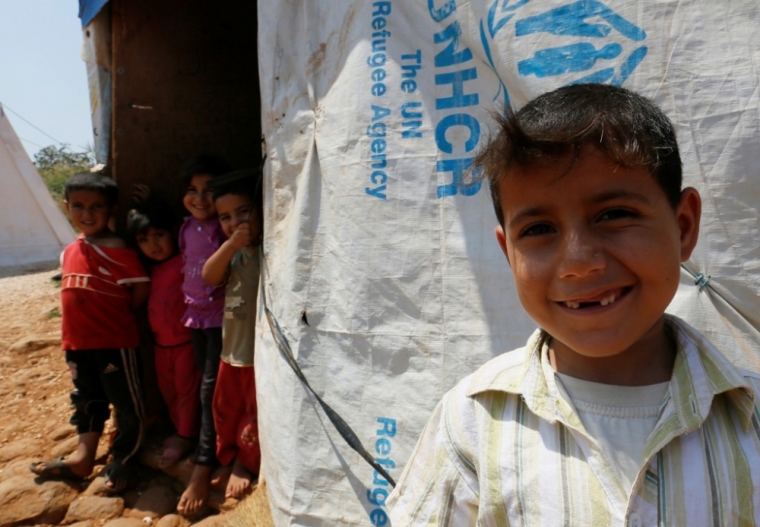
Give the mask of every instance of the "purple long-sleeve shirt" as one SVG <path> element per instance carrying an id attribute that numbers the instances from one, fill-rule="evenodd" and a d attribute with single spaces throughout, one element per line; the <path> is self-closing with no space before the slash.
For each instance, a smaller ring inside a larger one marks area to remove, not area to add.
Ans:
<path id="1" fill-rule="evenodd" d="M 224 302 L 225 288 L 207 285 L 202 278 L 202 269 L 205 262 L 219 247 L 226 239 L 217 217 L 203 222 L 189 215 L 184 221 L 179 233 L 179 245 L 184 261 L 183 272 L 184 276 L 182 289 L 187 307 L 182 321 L 187 327 L 203 329 L 222 326 Z"/>

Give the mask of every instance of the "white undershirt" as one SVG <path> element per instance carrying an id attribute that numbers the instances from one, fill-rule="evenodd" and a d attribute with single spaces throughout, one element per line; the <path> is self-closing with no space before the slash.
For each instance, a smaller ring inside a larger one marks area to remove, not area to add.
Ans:
<path id="1" fill-rule="evenodd" d="M 669 386 L 668 382 L 644 386 L 626 386 L 608 385 L 586 381 L 556 373 L 558 380 L 557 384 L 563 388 L 575 407 L 584 426 L 589 435 L 594 438 L 608 459 L 624 489 L 629 493 L 643 462 L 643 456 L 646 443 L 655 426 L 660 408 Z"/>

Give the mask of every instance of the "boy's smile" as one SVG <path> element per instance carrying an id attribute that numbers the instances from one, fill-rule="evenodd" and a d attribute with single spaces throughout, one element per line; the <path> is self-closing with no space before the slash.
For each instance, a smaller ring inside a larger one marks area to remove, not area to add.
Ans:
<path id="1" fill-rule="evenodd" d="M 103 232 L 108 230 L 108 222 L 113 211 L 114 206 L 109 203 L 107 198 L 100 192 L 92 190 L 74 190 L 69 193 L 65 202 L 69 215 L 74 226 L 87 237 L 96 237 Z"/>
<path id="2" fill-rule="evenodd" d="M 620 367 L 624 354 L 632 355 L 640 367 L 663 354 L 666 343 L 662 317 L 678 286 L 681 262 L 687 260 L 697 241 L 700 209 L 699 194 L 693 189 L 685 189 L 675 211 L 668 201 L 665 193 L 646 167 L 627 168 L 616 164 L 594 147 L 583 147 L 575 163 L 571 157 L 508 170 L 498 183 L 505 226 L 497 228 L 497 238 L 510 264 L 521 303 L 531 317 L 553 337 L 552 347 L 559 360 L 587 361 L 591 359 L 609 358 Z"/>
<path id="3" fill-rule="evenodd" d="M 261 226 L 260 213 L 249 197 L 235 194 L 225 194 L 215 200 L 216 209 L 219 215 L 219 220 L 223 231 L 229 238 L 238 227 L 243 224 L 248 224 L 250 227 L 250 233 L 252 244 L 257 245 L 261 236 Z"/>

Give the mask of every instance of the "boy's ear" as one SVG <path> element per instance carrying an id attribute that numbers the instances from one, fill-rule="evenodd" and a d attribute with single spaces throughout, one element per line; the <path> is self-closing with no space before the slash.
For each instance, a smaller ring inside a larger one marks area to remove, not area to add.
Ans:
<path id="1" fill-rule="evenodd" d="M 689 259 L 697 243 L 698 239 L 701 216 L 701 198 L 697 190 L 691 187 L 687 187 L 682 191 L 679 203 L 676 209 L 676 217 L 680 233 L 681 262 L 684 262 Z"/>
<path id="2" fill-rule="evenodd" d="M 509 256 L 506 244 L 506 236 L 502 225 L 497 225 L 495 232 L 498 243 L 501 249 L 507 260 L 508 264 L 511 268 L 511 263 L 509 259 Z"/>

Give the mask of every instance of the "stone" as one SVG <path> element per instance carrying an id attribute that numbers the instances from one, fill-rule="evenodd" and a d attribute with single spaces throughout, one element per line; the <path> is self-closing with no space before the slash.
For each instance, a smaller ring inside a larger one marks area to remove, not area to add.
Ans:
<path id="1" fill-rule="evenodd" d="M 9 350 L 14 353 L 26 353 L 54 346 L 60 347 L 61 344 L 61 340 L 60 336 L 28 336 L 19 340 L 10 346 Z"/>
<path id="2" fill-rule="evenodd" d="M 143 491 L 127 516 L 141 519 L 147 517 L 155 519 L 175 511 L 178 499 L 171 488 L 163 486 L 153 486 Z"/>
<path id="3" fill-rule="evenodd" d="M 190 522 L 186 518 L 180 515 L 176 514 L 170 514 L 160 518 L 155 524 L 154 522 L 154 527 L 190 527 Z"/>
<path id="4" fill-rule="evenodd" d="M 76 450 L 79 443 L 79 439 L 78 436 L 74 436 L 57 443 L 51 450 L 51 457 L 67 456 L 71 454 Z"/>
<path id="5" fill-rule="evenodd" d="M 98 476 L 93 479 L 85 490 L 82 494 L 82 496 L 107 496 L 111 495 L 111 491 L 106 487 L 105 478 L 101 476 Z"/>
<path id="6" fill-rule="evenodd" d="M 36 458 L 21 457 L 13 460 L 4 466 L 0 471 L 0 481 L 16 476 L 22 476 L 26 479 L 33 476 L 28 467 L 33 463 L 40 460 Z"/>
<path id="7" fill-rule="evenodd" d="M 94 521 L 90 520 L 86 520 L 86 521 L 77 522 L 68 526 L 69 527 L 97 527 L 98 524 Z"/>
<path id="8" fill-rule="evenodd" d="M 85 496 L 71 503 L 65 517 L 65 523 L 81 521 L 97 518 L 98 519 L 110 519 L 120 517 L 124 509 L 124 502 L 122 498 L 116 497 Z"/>
<path id="9" fill-rule="evenodd" d="M 61 427 L 58 427 L 54 430 L 51 431 L 49 436 L 51 440 L 57 441 L 61 441 L 70 437 L 76 435 L 76 428 L 69 426 L 65 426 Z"/>
<path id="10" fill-rule="evenodd" d="M 134 507 L 138 500 L 140 496 L 141 492 L 136 489 L 133 489 L 128 491 L 121 494 L 121 495 L 124 500 L 125 507 L 130 509 Z"/>
<path id="11" fill-rule="evenodd" d="M 102 527 L 146 527 L 146 523 L 138 519 L 134 518 L 119 518 L 106 522 Z"/>
<path id="12" fill-rule="evenodd" d="M 7 462 L 20 457 L 27 457 L 37 455 L 42 449 L 42 444 L 38 441 L 26 439 L 20 439 L 0 447 L 0 462 Z"/>
<path id="13" fill-rule="evenodd" d="M 65 517 L 67 508 L 77 493 L 77 489 L 69 483 L 60 481 L 48 481 L 37 483 L 32 477 L 22 476 L 14 476 L 3 480 L 0 484 L 0 527 L 7 527 L 21 523 L 57 524 Z"/>

